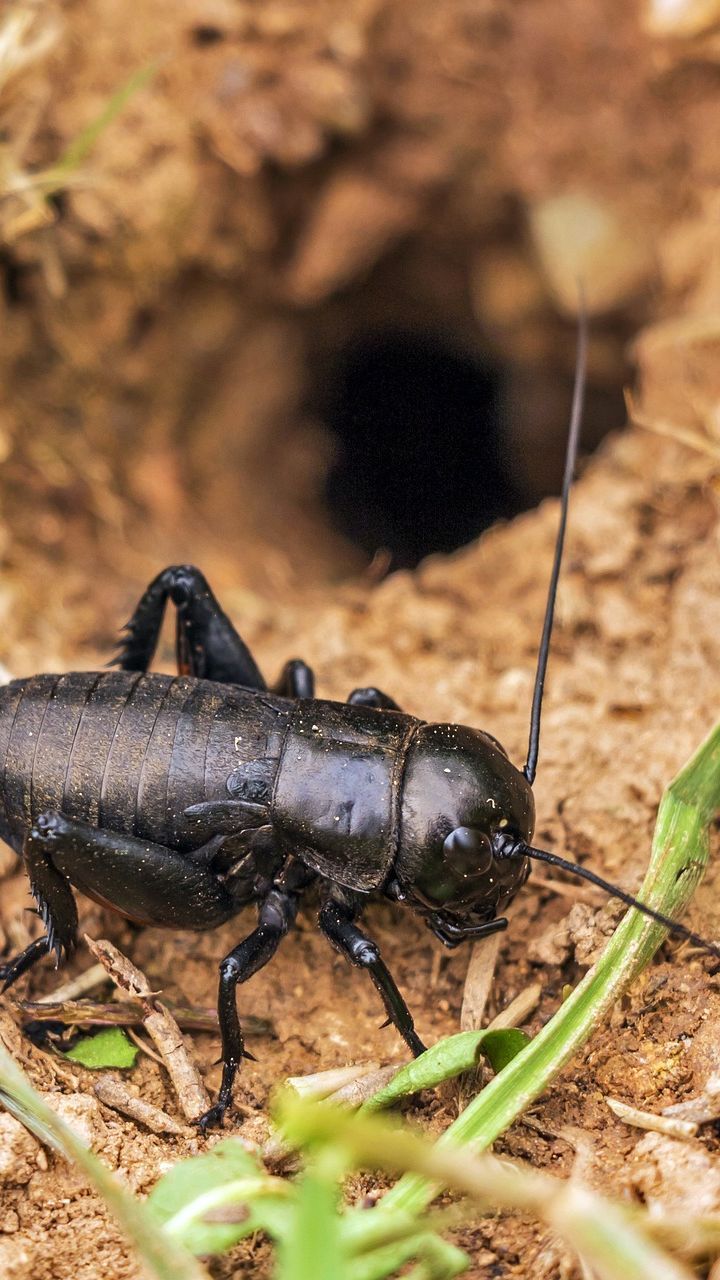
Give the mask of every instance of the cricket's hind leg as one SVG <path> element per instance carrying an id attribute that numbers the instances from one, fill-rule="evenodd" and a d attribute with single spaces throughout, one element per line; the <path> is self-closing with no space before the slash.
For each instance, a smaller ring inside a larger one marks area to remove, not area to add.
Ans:
<path id="1" fill-rule="evenodd" d="M 154 656 L 168 599 L 176 607 L 176 658 L 179 673 L 264 691 L 268 687 L 250 651 L 219 604 L 203 574 L 193 565 L 177 565 L 166 568 L 149 584 L 125 628 L 116 662 L 124 670 L 147 671 Z M 292 659 L 286 663 L 272 691 L 289 698 L 312 698 L 314 694 L 314 676 L 310 667 L 300 659 Z"/>
<path id="2" fill-rule="evenodd" d="M 126 834 L 98 829 L 55 812 L 40 814 L 24 843 L 23 856 L 32 892 L 46 928 L 46 935 L 0 969 L 0 978 L 7 987 L 49 952 L 55 952 L 57 962 L 71 954 L 77 943 L 78 913 L 71 885 L 103 905 L 141 924 L 202 931 L 214 928 L 235 915 L 240 905 L 212 870 L 212 859 L 218 850 L 221 837 L 216 837 L 207 844 L 208 858 L 199 850 L 186 857 L 171 849 Z"/>
<path id="3" fill-rule="evenodd" d="M 25 838 L 22 854 L 30 882 L 31 890 L 47 932 L 31 943 L 19 954 L 0 966 L 0 980 L 4 992 L 47 954 L 54 952 L 57 966 L 74 951 L 77 944 L 78 915 L 75 900 L 67 880 L 56 868 L 45 852 L 45 835 L 41 825 L 35 825 Z"/>
<path id="4" fill-rule="evenodd" d="M 267 685 L 250 651 L 217 601 L 203 574 L 191 564 L 166 567 L 148 586 L 125 628 L 116 662 L 124 670 L 148 671 L 156 648 L 167 602 L 172 601 L 176 608 L 176 653 L 179 672 L 220 682 L 234 683 L 260 690 L 267 690 Z"/>
<path id="5" fill-rule="evenodd" d="M 52 948 L 51 940 L 49 934 L 45 934 L 29 944 L 24 950 L 7 962 L 0 964 L 0 992 L 4 994 L 15 982 L 35 965 L 37 961 L 47 955 Z"/>

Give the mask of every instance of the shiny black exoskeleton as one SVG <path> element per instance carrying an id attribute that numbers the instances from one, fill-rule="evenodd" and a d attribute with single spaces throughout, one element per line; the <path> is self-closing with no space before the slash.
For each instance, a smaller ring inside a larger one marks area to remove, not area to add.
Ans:
<path id="1" fill-rule="evenodd" d="M 179 929 L 211 930 L 254 901 L 259 909 L 258 927 L 221 962 L 219 1008 L 224 1067 L 218 1103 L 200 1121 L 203 1126 L 221 1121 L 244 1050 L 234 988 L 268 962 L 295 917 L 300 893 L 314 881 L 321 887 L 320 929 L 350 961 L 368 970 L 391 1020 L 415 1055 L 423 1050 L 407 1007 L 376 946 L 355 924 L 371 895 L 385 895 L 422 915 L 433 932 L 448 946 L 501 929 L 507 924 L 500 914 L 527 878 L 529 863 L 516 849 L 532 838 L 534 807 L 531 786 L 494 739 L 477 730 L 448 724 L 427 724 L 404 713 L 378 689 L 356 689 L 345 704 L 315 699 L 312 672 L 302 661 L 289 662 L 272 691 L 198 570 L 184 565 L 167 569 L 150 584 L 127 627 L 115 671 L 38 676 L 13 682 L 0 691 L 0 833 L 22 856 L 47 932 L 0 972 L 7 987 L 48 951 L 68 955 L 76 944 L 77 912 L 71 886 L 137 922 Z M 176 605 L 178 677 L 148 673 L 168 599 Z"/>
<path id="2" fill-rule="evenodd" d="M 349 962 L 367 969 L 393 1023 L 415 1055 L 423 1050 L 407 1006 L 374 944 L 355 923 L 373 893 L 407 904 L 448 947 L 506 927 L 501 913 L 525 881 L 533 858 L 594 884 L 720 960 L 720 948 L 590 870 L 531 844 L 534 816 L 532 788 L 538 761 L 542 704 L 571 487 L 579 439 L 587 354 L 587 322 L 581 302 L 575 384 L 556 542 L 535 678 L 526 764 L 518 771 L 493 737 L 452 724 L 427 724 L 401 712 L 391 698 L 374 688 L 354 690 L 346 704 L 315 700 L 313 672 L 301 661 L 288 662 L 276 686 L 269 690 L 254 660 L 196 568 L 169 567 L 150 584 L 128 625 L 114 672 L 31 677 L 0 689 L 0 833 L 22 854 L 46 933 L 0 970 L 6 988 L 48 951 L 60 958 L 75 946 L 78 921 L 71 885 L 136 921 L 179 929 L 211 930 L 251 902 L 258 903 L 258 926 L 221 962 L 218 1004 L 224 1071 L 217 1104 L 198 1120 L 202 1128 L 223 1121 L 244 1049 L 234 990 L 269 961 L 295 917 L 300 893 L 315 880 L 321 889 L 320 929 Z M 176 605 L 178 678 L 148 674 L 168 599 Z"/>

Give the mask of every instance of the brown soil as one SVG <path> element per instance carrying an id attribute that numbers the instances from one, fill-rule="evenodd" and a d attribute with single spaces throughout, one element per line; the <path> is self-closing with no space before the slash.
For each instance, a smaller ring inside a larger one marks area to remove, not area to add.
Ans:
<path id="1" fill-rule="evenodd" d="M 516 371 L 529 407 L 523 437 L 564 431 L 566 374 L 574 336 L 561 311 L 567 238 L 536 230 L 551 197 L 580 193 L 611 219 L 600 266 L 582 265 L 597 318 L 591 362 L 595 386 L 616 391 L 635 334 L 644 414 L 662 430 L 694 432 L 700 449 L 638 431 L 612 437 L 576 486 L 537 785 L 538 842 L 597 867 L 631 890 L 641 881 L 661 789 L 717 718 L 720 671 L 720 556 L 715 476 L 718 449 L 717 46 L 712 35 L 663 42 L 642 29 L 635 8 L 610 0 L 568 3 L 303 3 L 139 5 L 136 22 L 109 0 L 39 7 L 27 37 L 48 42 L 0 85 L 6 156 L 21 175 L 46 170 L 134 69 L 158 58 L 156 76 L 107 130 L 56 207 L 7 191 L 0 209 L 4 276 L 2 373 L 8 396 L 0 416 L 3 659 L 13 674 L 102 663 L 142 586 L 164 561 L 197 560 L 269 673 L 296 652 L 314 664 L 322 694 L 343 698 L 352 686 L 376 681 L 418 716 L 484 725 L 521 761 L 557 508 L 553 502 L 492 532 L 466 551 L 372 585 L 355 552 L 328 528 L 319 494 L 333 443 L 307 406 L 316 362 L 340 343 L 381 323 L 444 322 L 470 345 L 483 338 Z M 718 1064 L 719 993 L 702 957 L 670 945 L 544 1099 L 496 1147 L 566 1175 L 579 1159 L 585 1179 L 612 1192 L 677 1203 L 689 1183 L 720 1209 L 716 1133 L 709 1127 L 689 1144 L 644 1137 L 610 1114 L 605 1095 L 652 1110 L 700 1091 Z M 392 1030 L 380 1030 L 376 993 L 317 936 L 311 902 L 274 963 L 242 992 L 243 1010 L 272 1017 L 277 1036 L 252 1043 L 229 1130 L 262 1141 L 270 1088 L 282 1078 L 353 1061 L 403 1059 Z M 96 1199 L 74 1172 L 0 1115 L 0 1266 L 9 1280 L 122 1280 L 139 1274 Z M 490 1014 L 538 980 L 543 1002 L 526 1029 L 537 1031 L 588 964 L 588 933 L 563 927 L 573 901 L 543 887 L 539 875 L 526 887 L 499 959 Z M 202 1143 L 152 1136 L 94 1101 L 91 1075 L 2 1031 L 29 1072 L 135 1191 L 147 1191 L 163 1167 Z M 428 1041 L 458 1029 L 467 953 L 443 954 L 415 918 L 378 904 L 367 917 Z M 139 933 L 86 902 L 82 927 L 117 941 L 167 994 L 204 1006 L 212 998 L 217 960 L 252 922 L 244 918 L 208 937 Z M 457 1232 L 478 1276 L 573 1275 L 558 1243 L 511 1215 Z M 0 920 L 10 950 L 32 934 L 23 880 L 7 858 Z M 216 1276 L 269 1275 L 269 1252 L 260 1241 L 212 1264 Z M 412 1115 L 436 1132 L 458 1112 L 466 1084 L 419 1101 Z M 143 1097 L 177 1114 L 161 1068 L 145 1056 L 131 1077 Z M 720 933 L 712 873 L 689 910 L 689 924 L 710 938 Z M 212 1090 L 218 1083 L 216 1038 L 192 1037 Z M 26 984 L 32 993 L 50 992 L 59 979 L 45 967 Z M 599 942 L 608 915 L 598 905 L 590 921 Z"/>

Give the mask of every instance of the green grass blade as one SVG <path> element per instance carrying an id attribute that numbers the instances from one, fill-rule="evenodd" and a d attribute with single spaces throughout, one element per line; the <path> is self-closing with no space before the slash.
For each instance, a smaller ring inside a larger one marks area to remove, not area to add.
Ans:
<path id="1" fill-rule="evenodd" d="M 361 1257 L 352 1264 L 349 1273 L 350 1280 L 382 1280 L 395 1272 L 407 1262 L 422 1259 L 421 1265 L 409 1273 L 405 1280 L 431 1280 L 450 1280 L 466 1271 L 470 1264 L 470 1259 L 464 1252 L 435 1235 L 423 1235 L 416 1226 L 414 1234 L 393 1245 L 378 1249 Z"/>
<path id="2" fill-rule="evenodd" d="M 392 1127 L 380 1117 L 357 1115 L 285 1096 L 278 1098 L 278 1117 L 289 1142 L 316 1152 L 325 1148 L 345 1150 L 348 1161 L 358 1167 L 410 1170 L 423 1178 L 425 1186 L 449 1188 L 476 1202 L 484 1211 L 517 1210 L 528 1212 L 546 1222 L 586 1260 L 603 1280 L 691 1280 L 690 1272 L 661 1248 L 649 1235 L 650 1217 L 624 1209 L 587 1188 L 542 1172 L 439 1142 L 434 1145 L 405 1127 Z M 352 1242 L 353 1256 L 357 1257 L 366 1231 L 368 1243 L 377 1244 L 377 1222 L 364 1224 L 362 1213 L 350 1213 L 344 1225 L 345 1240 Z M 388 1275 L 407 1260 L 409 1239 L 405 1237 L 379 1255 Z M 427 1212 L 421 1206 L 416 1217 L 418 1240 L 426 1235 Z M 376 1210 L 372 1216 L 381 1220 L 384 1214 Z M 370 1261 L 377 1265 L 378 1253 Z M 382 1273 L 372 1270 L 373 1279 Z"/>
<path id="3" fill-rule="evenodd" d="M 80 1167 L 98 1192 L 154 1280 L 209 1280 L 208 1273 L 192 1255 L 164 1235 L 150 1211 L 130 1194 L 114 1176 L 83 1143 L 74 1132 L 39 1096 L 9 1054 L 0 1045 L 0 1101 L 32 1132 L 42 1141 L 48 1143 Z"/>
<path id="4" fill-rule="evenodd" d="M 513 1058 L 528 1042 L 528 1036 L 514 1028 L 504 1029 L 461 1032 L 444 1039 L 404 1066 L 386 1085 L 363 1104 L 360 1112 L 369 1113 L 388 1107 L 404 1097 L 432 1087 L 476 1067 L 481 1055 L 487 1057 L 493 1069 L 498 1070 Z"/>
<path id="5" fill-rule="evenodd" d="M 60 186 L 86 159 L 103 133 L 135 95 L 146 86 L 156 73 L 157 68 L 155 63 L 137 70 L 111 96 L 98 116 L 87 125 L 67 147 L 54 165 L 43 176 Z"/>
<path id="6" fill-rule="evenodd" d="M 486 1148 L 539 1096 L 583 1044 L 617 999 L 653 956 L 667 931 L 632 908 L 620 923 L 599 960 L 537 1036 L 478 1095 L 444 1134 L 440 1142 L 451 1147 L 472 1142 L 476 1150 Z M 666 790 L 659 809 L 649 868 L 638 897 L 668 915 L 679 915 L 688 903 L 708 862 L 708 827 L 720 807 L 720 729 L 718 725 Z M 378 1207 L 416 1212 L 432 1200 L 437 1188 L 422 1177 L 406 1176 L 384 1198 Z"/>
<path id="7" fill-rule="evenodd" d="M 341 1221 L 338 1211 L 338 1184 L 330 1169 L 324 1169 L 321 1164 L 312 1166 L 302 1177 L 298 1186 L 293 1219 L 285 1236 L 278 1243 L 277 1280 L 347 1280 L 348 1272 L 341 1232 Z"/>
<path id="8" fill-rule="evenodd" d="M 668 1255 L 633 1218 L 622 1206 L 604 1200 L 599 1204 L 592 1192 L 580 1185 L 570 1183 L 555 1205 L 550 1206 L 545 1218 L 574 1248 L 600 1280 L 692 1280 L 692 1274 L 684 1264 Z"/>

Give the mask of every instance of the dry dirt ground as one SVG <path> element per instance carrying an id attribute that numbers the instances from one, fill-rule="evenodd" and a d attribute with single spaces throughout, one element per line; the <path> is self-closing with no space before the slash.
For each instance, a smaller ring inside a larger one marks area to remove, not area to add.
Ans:
<path id="1" fill-rule="evenodd" d="M 614 435 L 589 466 L 574 496 L 537 787 L 538 841 L 636 889 L 641 879 L 661 789 L 716 720 L 720 703 L 720 570 L 717 489 L 720 387 L 720 256 L 717 252 L 719 47 L 710 3 L 689 31 L 657 32 L 651 8 L 610 0 L 544 2 L 398 0 L 138 3 L 134 22 L 114 0 L 5 5 L 0 88 L 0 382 L 6 395 L 0 409 L 0 658 L 12 673 L 90 668 L 106 660 L 140 590 L 164 562 L 193 559 L 202 565 L 268 674 L 297 652 L 314 664 L 321 693 L 341 698 L 355 685 L 377 682 L 417 715 L 485 726 L 521 761 L 557 509 L 554 502 L 491 532 L 468 550 L 377 583 L 328 524 L 319 496 L 333 446 L 316 410 L 316 371 L 336 348 L 379 327 L 445 327 L 470 348 L 479 340 L 516 375 L 523 408 L 515 427 L 517 466 L 530 476 L 565 433 L 575 277 L 582 273 L 594 312 L 591 385 L 616 395 L 634 359 L 642 414 L 655 429 Z M 720 1066 L 718 981 L 702 957 L 671 943 L 542 1101 L 496 1147 L 567 1175 L 578 1161 L 591 1184 L 647 1200 L 720 1209 L 720 1168 L 714 1127 L 686 1144 L 639 1134 L 609 1113 L 606 1095 L 653 1110 L 698 1092 Z M 374 991 L 317 936 L 310 902 L 274 963 L 242 992 L 242 1009 L 271 1017 L 276 1035 L 253 1042 L 227 1130 L 263 1140 L 269 1091 L 283 1077 L 359 1060 L 401 1061 L 404 1051 L 381 1021 Z M 95 1198 L 77 1175 L 1 1116 L 0 1271 L 10 1280 L 125 1280 L 138 1272 Z M 531 1034 L 552 1014 L 616 916 L 591 894 L 581 907 L 533 876 L 501 948 L 488 1016 L 535 980 L 543 987 Z M 201 1142 L 155 1137 L 94 1101 L 91 1074 L 19 1040 L 4 1023 L 9 1042 L 37 1087 L 57 1097 L 104 1160 L 142 1194 L 162 1169 Z M 428 1041 L 457 1029 L 468 953 L 442 954 L 418 920 L 378 904 L 367 917 Z M 252 921 L 248 917 L 207 937 L 138 933 L 86 902 L 82 927 L 118 942 L 168 995 L 206 1006 L 216 986 L 216 962 Z M 572 1263 L 532 1223 L 509 1215 L 457 1233 L 479 1276 L 573 1276 Z M 131 73 L 153 62 L 156 71 L 77 168 L 58 177 L 53 167 Z M 1 941 L 13 951 L 31 935 L 23 878 L 7 857 L 0 896 Z M 467 1082 L 416 1103 L 410 1113 L 434 1132 L 448 1124 L 473 1086 Z M 211 1265 L 216 1276 L 268 1275 L 268 1250 L 260 1240 Z M 130 1078 L 143 1097 L 176 1112 L 162 1069 L 145 1055 Z M 701 934 L 720 937 L 712 871 L 687 916 Z M 192 1037 L 211 1090 L 218 1086 L 216 1037 Z M 30 994 L 51 991 L 60 979 L 43 967 L 24 985 Z M 600 225 L 592 252 L 576 232 Z"/>
<path id="2" fill-rule="evenodd" d="M 684 447 L 633 432 L 610 441 L 576 489 L 538 783 L 538 842 L 585 861 L 633 889 L 642 878 L 659 792 L 717 717 L 720 659 L 720 579 L 716 501 L 702 469 Z M 415 575 L 396 575 L 371 591 L 355 586 L 270 608 L 266 622 L 245 630 L 270 671 L 290 652 L 302 652 L 315 664 L 322 692 L 341 698 L 355 683 L 379 679 L 409 709 L 425 718 L 448 718 L 490 727 L 517 760 L 524 749 L 534 653 L 556 516 L 553 502 L 454 557 L 429 562 Z M 609 1114 L 605 1094 L 653 1110 L 699 1091 L 718 1067 L 719 988 L 702 957 L 671 944 L 532 1113 L 532 1126 L 519 1122 L 497 1148 L 567 1175 L 581 1149 L 585 1178 L 611 1191 L 685 1203 L 701 1179 L 709 1203 L 720 1208 L 716 1134 L 711 1126 L 689 1144 L 640 1134 Z M 310 904 L 274 962 L 240 994 L 243 1010 L 272 1017 L 276 1035 L 251 1044 L 259 1062 L 245 1064 L 229 1129 L 259 1142 L 266 1134 L 266 1106 L 271 1086 L 286 1076 L 362 1060 L 398 1061 L 404 1055 L 391 1030 L 381 1030 L 374 990 L 327 948 L 316 932 Z M 12 1141 L 5 1147 L 1 1259 L 8 1278 L 135 1276 L 112 1225 L 78 1176 L 7 1122 Z M 544 888 L 538 876 L 526 888 L 501 953 L 489 1013 L 503 1006 L 532 980 L 542 983 L 542 1003 L 526 1029 L 536 1031 L 558 1006 L 564 984 L 576 982 L 613 917 L 598 901 L 579 923 L 571 899 Z M 203 1145 L 197 1140 L 159 1139 L 95 1102 L 91 1074 L 22 1043 L 19 1054 L 38 1087 L 61 1094 L 98 1152 L 136 1191 L 146 1191 L 167 1162 Z M 368 921 L 415 1012 L 421 1036 L 430 1041 L 457 1028 L 468 953 L 443 954 L 418 921 L 380 904 L 369 911 Z M 145 970 L 153 986 L 185 1003 L 208 1004 L 214 986 L 216 961 L 251 923 L 243 919 L 205 937 L 148 931 L 136 936 L 88 903 L 82 922 L 91 935 L 111 935 Z M 476 1275 L 566 1274 L 556 1246 L 527 1222 L 492 1218 L 458 1236 L 476 1258 Z M 4 928 L 16 947 L 27 929 L 21 876 L 5 881 L 2 903 Z M 456 1114 L 468 1084 L 414 1105 L 413 1116 L 437 1130 Z M 131 1078 L 144 1097 L 176 1112 L 161 1068 L 145 1056 Z M 714 938 L 720 928 L 711 873 L 688 914 L 693 927 Z M 265 1247 L 257 1243 L 214 1265 L 216 1275 L 264 1274 Z M 218 1085 L 217 1038 L 198 1035 L 192 1041 L 211 1088 Z M 28 983 L 33 993 L 51 991 L 59 978 L 44 967 Z M 89 962 L 82 953 L 72 963 L 74 973 Z"/>

